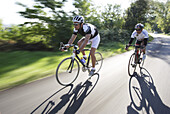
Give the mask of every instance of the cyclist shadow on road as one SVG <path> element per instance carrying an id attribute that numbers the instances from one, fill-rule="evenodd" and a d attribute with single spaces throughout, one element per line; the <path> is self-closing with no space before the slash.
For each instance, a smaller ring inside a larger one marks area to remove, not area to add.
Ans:
<path id="1" fill-rule="evenodd" d="M 129 83 L 129 92 L 131 100 L 131 102 L 129 106 L 127 108 L 127 113 L 130 114 L 137 114 L 141 112 L 143 112 L 147 114 L 153 113 L 156 114 L 170 114 L 170 107 L 166 106 L 162 101 L 157 91 L 152 78 L 150 74 L 145 68 L 141 68 L 140 70 L 140 74 L 134 73 L 134 75 L 130 78 Z"/>
<path id="2" fill-rule="evenodd" d="M 50 111 L 53 106 L 55 106 L 55 102 L 52 100 L 53 98 L 54 97 L 60 92 L 65 89 L 70 87 L 68 94 L 69 93 L 70 93 L 73 87 L 73 84 L 71 84 L 69 85 L 64 87 L 59 90 L 53 94 L 43 102 L 36 108 L 31 112 L 31 114 L 38 113 L 40 113 L 40 111 L 42 108 L 42 106 L 43 108 L 45 104 L 46 106 L 45 108 L 42 112 L 41 110 L 42 114 L 47 113 Z M 66 102 L 67 102 L 66 98 L 65 101 Z M 63 102 L 64 104 L 64 101 Z"/>
<path id="3" fill-rule="evenodd" d="M 57 113 L 62 109 L 63 112 L 61 113 L 68 114 L 75 114 L 81 106 L 86 97 L 90 94 L 96 85 L 99 79 L 99 74 L 97 73 L 91 77 L 91 80 L 89 77 L 83 84 L 82 82 L 77 85 L 73 89 L 73 86 L 75 85 L 71 84 L 66 87 L 70 87 L 70 88 L 69 92 L 65 94 L 60 97 L 60 101 L 58 102 L 54 100 L 51 100 L 58 92 L 55 93 L 47 99 L 33 111 L 31 113 L 33 114 L 35 112 L 41 112 L 41 114 L 53 114 Z M 46 104 L 45 109 L 44 107 L 43 111 L 41 107 L 41 111 L 38 111 L 38 107 L 39 108 L 44 104 Z M 92 83 L 92 78 L 95 77 L 95 82 L 93 82 Z M 64 86 L 63 90 L 65 88 Z M 65 107 L 65 111 L 64 109 Z"/>

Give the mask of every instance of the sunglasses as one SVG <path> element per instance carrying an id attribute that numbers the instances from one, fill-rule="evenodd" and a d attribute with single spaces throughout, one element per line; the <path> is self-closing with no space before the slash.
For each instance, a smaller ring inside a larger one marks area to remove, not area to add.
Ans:
<path id="1" fill-rule="evenodd" d="M 75 23 L 72 25 L 77 26 L 78 26 L 79 23 Z"/>
<path id="2" fill-rule="evenodd" d="M 136 29 L 136 31 L 141 31 L 141 29 Z"/>

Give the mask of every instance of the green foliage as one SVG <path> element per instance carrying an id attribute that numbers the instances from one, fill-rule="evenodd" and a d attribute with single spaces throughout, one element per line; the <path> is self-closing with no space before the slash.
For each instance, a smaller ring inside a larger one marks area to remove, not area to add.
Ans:
<path id="1" fill-rule="evenodd" d="M 67 43 L 71 35 L 73 30 L 72 21 L 72 17 L 75 15 L 83 15 L 85 18 L 85 22 L 88 23 L 94 24 L 98 29 L 101 33 L 101 39 L 120 41 L 124 38 L 126 38 L 122 35 L 128 33 L 126 32 L 122 32 L 125 30 L 121 30 L 124 23 L 124 21 L 122 17 L 121 16 L 121 12 L 120 5 L 116 5 L 108 4 L 105 8 L 105 10 L 100 13 L 96 11 L 98 10 L 96 9 L 100 7 L 94 7 L 91 1 L 83 0 L 75 0 L 73 4 L 77 10 L 77 13 L 76 11 L 71 14 L 73 15 L 69 15 L 61 9 L 64 3 L 60 2 L 49 1 L 35 0 L 36 4 L 31 8 L 29 8 L 25 5 L 21 3 L 17 3 L 17 4 L 23 6 L 21 7 L 25 7 L 25 11 L 21 11 L 19 12 L 23 17 L 36 20 L 34 21 L 36 22 L 25 22 L 25 23 L 18 26 L 9 28 L 9 30 L 5 33 L 4 33 L 3 37 L 9 39 L 14 40 L 20 43 L 35 43 L 33 44 L 40 42 L 47 47 L 51 47 L 54 48 L 58 46 L 60 41 Z M 45 9 L 45 8 L 49 10 L 45 10 Z M 110 37 L 113 36 L 112 38 Z"/>
<path id="2" fill-rule="evenodd" d="M 122 28 L 123 24 L 123 18 L 121 16 L 121 12 L 120 5 L 114 5 L 114 6 L 111 4 L 107 4 L 107 7 L 106 5 L 105 9 L 101 14 L 101 20 L 103 20 L 103 27 L 104 29 L 108 29 L 119 28 L 119 29 Z"/>
<path id="3" fill-rule="evenodd" d="M 157 3 L 157 7 L 158 7 L 156 11 L 158 16 L 157 15 L 157 20 L 156 18 L 157 22 L 159 28 L 160 27 L 162 31 L 166 33 L 170 33 L 170 1 L 167 1 L 167 3 Z"/>
<path id="4" fill-rule="evenodd" d="M 107 4 L 102 12 L 99 7 L 94 6 L 91 0 L 74 0 L 73 5 L 75 6 L 76 10 L 71 13 L 67 13 L 62 9 L 66 0 L 35 0 L 35 4 L 30 8 L 25 5 L 21 3 L 16 3 L 26 9 L 19 12 L 23 17 L 33 20 L 30 22 L 26 22 L 20 25 L 10 27 L 5 30 L 0 30 L 1 39 L 11 40 L 15 41 L 17 45 L 26 44 L 39 44 L 44 47 L 49 48 L 56 48 L 59 46 L 59 42 L 67 43 L 70 38 L 73 31 L 72 18 L 76 15 L 80 15 L 84 16 L 86 23 L 90 23 L 96 26 L 99 31 L 101 38 L 101 43 L 110 41 L 114 41 L 125 42 L 127 38 L 129 38 L 131 33 L 134 29 L 134 27 L 138 22 L 145 24 L 145 29 L 152 31 L 162 31 L 169 34 L 170 19 L 169 6 L 169 0 L 168 0 L 166 4 L 157 1 L 147 0 L 137 0 L 133 3 L 131 5 L 125 12 L 124 16 L 122 16 L 122 11 L 120 5 L 115 4 L 117 5 Z M 0 22 L 0 28 L 2 28 L 2 22 Z"/>
<path id="5" fill-rule="evenodd" d="M 2 37 L 3 39 L 7 39 L 17 41 L 22 41 L 26 43 L 31 43 L 35 42 L 42 41 L 41 39 L 41 35 L 43 31 L 41 31 L 41 33 L 38 31 L 40 27 L 43 27 L 40 25 L 38 26 L 37 24 L 36 26 L 32 26 L 28 27 L 24 26 L 13 26 L 8 28 L 2 33 Z"/>
<path id="6" fill-rule="evenodd" d="M 3 25 L 2 24 L 2 20 L 0 18 L 0 38 L 2 38 L 2 34 L 4 31 Z"/>
<path id="7" fill-rule="evenodd" d="M 72 25 L 72 19 L 71 21 L 70 17 L 68 17 L 66 13 L 62 12 L 64 13 L 62 15 L 58 14 L 54 16 L 54 21 L 55 19 L 54 23 L 48 25 L 49 31 L 50 32 L 48 37 L 46 38 L 49 39 L 49 43 L 53 45 L 54 47 L 59 45 L 59 42 L 68 42 L 68 41 L 70 38 L 73 30 Z"/>
<path id="8" fill-rule="evenodd" d="M 19 12 L 20 14 L 26 18 L 34 19 L 38 19 L 40 21 L 36 22 L 27 22 L 20 26 L 28 25 L 34 28 L 29 30 L 30 34 L 39 35 L 41 35 L 43 40 L 46 42 L 44 43 L 50 47 L 55 47 L 59 46 L 59 42 L 63 40 L 63 38 L 65 42 L 66 38 L 68 41 L 68 35 L 70 35 L 72 30 L 71 24 L 72 24 L 69 20 L 70 20 L 70 16 L 69 16 L 61 9 L 64 4 L 65 0 L 61 1 L 49 0 L 46 1 L 42 0 L 35 0 L 36 4 L 32 7 L 34 8 L 29 8 L 24 5 L 21 5 L 27 7 L 26 8 L 26 10 L 22 12 Z M 17 3 L 20 5 L 22 4 L 21 3 Z M 47 10 L 48 8 L 48 12 Z"/>
<path id="9" fill-rule="evenodd" d="M 146 15 L 149 7 L 148 6 L 149 2 L 148 4 L 148 0 L 137 0 L 133 3 L 132 3 L 130 7 L 126 10 L 125 19 L 125 29 L 126 29 L 132 32 L 134 30 L 134 26 L 138 23 L 143 23 L 144 25 L 147 21 L 147 19 Z"/>
<path id="10" fill-rule="evenodd" d="M 124 44 L 125 44 L 126 41 L 129 40 L 130 34 L 127 30 L 122 29 L 118 29 L 114 28 L 115 29 L 108 29 L 100 31 L 101 39 L 101 43 L 103 44 L 107 43 L 106 44 L 111 41 L 112 42 L 120 42 Z"/>
<path id="11" fill-rule="evenodd" d="M 2 30 L 2 20 L 0 18 L 0 30 Z"/>
<path id="12" fill-rule="evenodd" d="M 76 6 L 74 7 L 78 9 L 77 15 L 83 15 L 85 18 L 86 20 L 87 17 L 91 12 L 90 6 L 93 4 L 89 3 L 92 1 L 90 0 L 74 0 L 73 5 Z M 76 14 L 75 11 L 74 13 Z"/>
<path id="13" fill-rule="evenodd" d="M 98 28 L 101 28 L 102 24 L 101 22 L 100 15 L 97 11 L 98 7 L 94 7 L 94 6 L 91 1 L 92 0 L 75 0 L 73 3 L 74 7 L 75 5 L 76 10 L 72 12 L 73 17 L 74 16 L 77 15 L 81 15 L 85 18 L 85 22 L 88 23 L 90 23 L 94 25 Z"/>
<path id="14" fill-rule="evenodd" d="M 147 22 L 150 24 L 152 31 L 162 32 L 169 33 L 170 31 L 169 26 L 170 28 L 170 21 L 169 23 L 170 19 L 170 1 L 168 0 L 167 1 L 166 3 L 161 2 L 157 1 L 155 1 L 151 0 L 149 3 L 149 8 L 150 8 L 148 12 L 148 17 Z"/>
<path id="15" fill-rule="evenodd" d="M 101 12 L 101 20 L 103 21 L 102 26 L 101 30 L 100 28 L 101 41 L 102 45 L 104 43 L 111 42 L 109 41 L 114 42 L 119 42 L 124 43 L 127 37 L 128 38 L 129 38 L 129 34 L 127 30 L 122 29 L 123 25 L 124 25 L 124 21 L 122 17 L 121 16 L 121 12 L 120 5 L 114 5 L 114 6 L 111 4 L 107 4 L 107 6 L 106 6 L 104 11 Z"/>

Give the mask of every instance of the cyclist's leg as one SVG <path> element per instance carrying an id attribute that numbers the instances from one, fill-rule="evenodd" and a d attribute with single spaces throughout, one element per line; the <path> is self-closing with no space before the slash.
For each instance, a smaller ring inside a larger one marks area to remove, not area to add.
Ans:
<path id="1" fill-rule="evenodd" d="M 146 50 L 146 46 L 143 50 L 143 54 L 145 54 Z M 141 46 L 144 46 L 144 41 L 142 41 Z"/>
<path id="2" fill-rule="evenodd" d="M 90 40 L 92 42 L 91 47 L 91 52 L 90 53 L 92 61 L 92 69 L 95 70 L 95 65 L 96 61 L 95 52 L 99 45 L 100 41 L 100 35 L 97 35 L 96 37 Z"/>
<path id="3" fill-rule="evenodd" d="M 135 44 L 136 46 L 140 46 L 142 42 L 142 41 L 138 41 L 137 39 Z M 135 63 L 138 63 L 138 60 L 139 58 L 136 58 L 136 57 L 138 57 L 138 55 L 135 56 Z M 139 51 L 138 49 L 137 51 Z M 138 53 L 135 53 L 138 54 Z M 138 48 L 139 49 L 139 48 Z"/>
<path id="4" fill-rule="evenodd" d="M 94 70 L 95 66 L 96 59 L 95 54 L 96 48 L 91 47 L 91 52 L 90 53 L 92 61 L 92 67 Z"/>

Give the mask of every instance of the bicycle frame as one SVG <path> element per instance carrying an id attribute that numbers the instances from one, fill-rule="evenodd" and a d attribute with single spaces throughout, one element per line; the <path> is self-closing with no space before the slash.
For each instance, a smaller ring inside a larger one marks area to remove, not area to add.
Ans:
<path id="1" fill-rule="evenodd" d="M 135 63 L 138 63 L 140 59 L 141 53 L 142 53 L 141 48 L 142 48 L 141 45 L 129 45 L 135 47 L 135 52 L 134 50 L 135 58 Z M 127 45 L 126 44 L 126 46 L 127 46 Z"/>
<path id="2" fill-rule="evenodd" d="M 89 54 L 89 55 L 87 59 L 87 63 L 86 64 L 82 62 L 78 55 L 76 53 L 75 56 L 78 60 L 83 66 L 84 67 L 89 68 L 90 56 L 90 51 Z M 89 49 L 83 49 L 83 51 L 89 51 L 91 50 Z M 74 53 L 74 52 L 73 51 L 73 53 Z"/>
<path id="3" fill-rule="evenodd" d="M 68 68 L 67 68 L 67 72 L 70 69 L 69 73 L 71 73 L 72 72 L 73 66 L 74 65 L 74 60 L 75 58 L 79 61 L 79 63 L 81 63 L 83 67 L 83 68 L 87 68 L 89 70 L 89 62 L 90 62 L 90 52 L 89 52 L 89 55 L 88 54 L 87 63 L 86 64 L 81 61 L 80 57 L 78 56 L 78 54 L 75 53 L 76 50 L 77 50 L 78 47 L 76 45 L 73 44 L 69 46 L 74 47 L 72 54 L 73 53 L 71 57 L 72 57 L 72 59 Z M 67 50 L 67 48 L 65 47 L 63 43 L 60 43 L 60 48 L 59 49 L 62 49 L 62 48 L 64 49 Z M 83 51 L 90 51 L 90 49 L 83 49 Z M 70 68 L 71 68 L 71 69 Z"/>
<path id="4" fill-rule="evenodd" d="M 135 46 L 135 60 L 136 60 L 137 57 L 137 62 L 139 61 L 141 54 L 141 47 L 139 46 Z M 135 61 L 135 62 L 136 62 L 136 61 Z"/>

